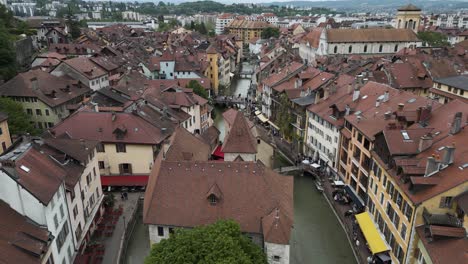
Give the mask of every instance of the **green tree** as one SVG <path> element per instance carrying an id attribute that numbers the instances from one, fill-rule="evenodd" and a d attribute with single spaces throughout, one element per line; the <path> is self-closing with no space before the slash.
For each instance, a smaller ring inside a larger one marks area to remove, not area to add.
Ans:
<path id="1" fill-rule="evenodd" d="M 449 46 L 449 43 L 446 36 L 444 34 L 437 32 L 429 31 L 426 31 L 422 32 L 418 32 L 418 38 L 423 41 L 424 45 L 427 46 L 440 47 L 445 46 Z"/>
<path id="2" fill-rule="evenodd" d="M 21 104 L 9 98 L 3 97 L 0 100 L 0 112 L 5 112 L 8 116 L 8 122 L 10 133 L 16 135 L 24 133 L 29 133 L 32 135 L 37 135 L 39 131 L 33 127 L 33 126 L 30 122 L 30 116 L 26 114 Z"/>
<path id="3" fill-rule="evenodd" d="M 293 121 L 293 115 L 290 114 L 289 107 L 290 103 L 289 99 L 286 94 L 287 93 L 282 93 L 280 96 L 280 104 L 279 109 L 277 113 L 276 120 L 275 118 L 276 123 L 280 129 L 280 131 L 283 135 L 283 137 L 287 139 L 291 139 L 292 137 L 293 132 L 291 124 Z"/>
<path id="4" fill-rule="evenodd" d="M 187 87 L 192 89 L 194 93 L 206 99 L 210 98 L 208 93 L 205 89 L 199 82 L 195 80 L 191 80 L 188 84 Z"/>
<path id="5" fill-rule="evenodd" d="M 13 44 L 13 36 L 9 34 L 4 26 L 0 23 L 0 80 L 8 80 L 15 76 L 16 72 L 16 55 L 15 50 Z"/>
<path id="6" fill-rule="evenodd" d="M 203 226 L 190 229 L 176 229 L 175 233 L 170 235 L 169 239 L 162 240 L 159 244 L 153 245 L 150 254 L 145 260 L 145 264 L 169 263 L 174 264 L 197 263 L 241 264 L 267 264 L 266 256 L 262 249 L 241 233 L 239 224 L 231 220 L 221 220 L 211 225 Z"/>
<path id="7" fill-rule="evenodd" d="M 262 39 L 268 39 L 272 37 L 277 38 L 279 37 L 280 33 L 279 29 L 277 28 L 272 27 L 268 27 L 264 29 L 263 30 L 261 34 Z"/>

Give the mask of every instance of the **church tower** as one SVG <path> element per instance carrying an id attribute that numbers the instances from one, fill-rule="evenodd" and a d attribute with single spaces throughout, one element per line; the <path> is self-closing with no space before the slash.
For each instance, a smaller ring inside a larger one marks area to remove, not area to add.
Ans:
<path id="1" fill-rule="evenodd" d="M 418 29 L 421 23 L 421 9 L 411 4 L 407 5 L 399 8 L 396 17 L 396 28 L 401 29 L 412 29 L 416 34 L 418 31 Z"/>

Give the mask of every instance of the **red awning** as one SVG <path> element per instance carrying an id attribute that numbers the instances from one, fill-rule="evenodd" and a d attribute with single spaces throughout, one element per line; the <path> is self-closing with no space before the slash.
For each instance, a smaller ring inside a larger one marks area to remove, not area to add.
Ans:
<path id="1" fill-rule="evenodd" d="M 224 159 L 224 154 L 221 150 L 222 146 L 220 144 L 215 150 L 213 153 L 213 156 Z"/>
<path id="2" fill-rule="evenodd" d="M 104 186 L 146 186 L 148 181 L 148 176 L 146 175 L 136 175 L 114 176 L 105 176 L 101 175 L 101 185 Z"/>

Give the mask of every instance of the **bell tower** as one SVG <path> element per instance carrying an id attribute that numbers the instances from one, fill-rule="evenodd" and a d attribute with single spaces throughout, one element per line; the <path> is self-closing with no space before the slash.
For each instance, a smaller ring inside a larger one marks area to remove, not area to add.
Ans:
<path id="1" fill-rule="evenodd" d="M 407 5 L 399 8 L 398 9 L 396 17 L 396 28 L 401 29 L 412 29 L 416 34 L 421 23 L 421 9 L 411 4 Z"/>

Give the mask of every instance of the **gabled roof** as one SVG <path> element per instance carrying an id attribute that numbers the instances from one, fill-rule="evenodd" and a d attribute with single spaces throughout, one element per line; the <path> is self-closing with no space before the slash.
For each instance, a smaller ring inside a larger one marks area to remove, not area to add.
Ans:
<path id="1" fill-rule="evenodd" d="M 178 126 L 175 130 L 169 141 L 169 146 L 167 151 L 165 154 L 165 159 L 169 161 L 206 161 L 210 158 L 211 154 L 211 149 L 209 145 L 201 139 L 192 134 L 184 128 Z"/>
<path id="2" fill-rule="evenodd" d="M 36 147 L 32 147 L 32 143 L 23 143 L 19 152 L 17 148 L 9 152 L 0 157 L 0 161 L 5 162 L 11 161 L 14 155 L 14 166 L 2 166 L 0 169 L 2 170 L 36 198 L 40 202 L 45 205 L 48 205 L 64 180 L 67 172 L 55 162 L 46 154 L 40 152 Z"/>
<path id="3" fill-rule="evenodd" d="M 242 112 L 238 111 L 232 124 L 230 131 L 226 131 L 226 134 L 222 149 L 222 152 L 227 153 L 257 153 L 257 147 L 256 142 L 250 130 L 246 120 Z"/>
<path id="4" fill-rule="evenodd" d="M 5 263 L 39 264 L 46 260 L 43 259 L 45 253 L 47 252 L 52 239 L 51 233 L 45 228 L 41 227 L 26 217 L 19 214 L 6 203 L 4 201 L 0 200 L 0 228 L 1 235 L 0 238 L 0 258 L 4 264 Z"/>
<path id="5" fill-rule="evenodd" d="M 75 58 L 69 59 L 63 62 L 80 73 L 81 74 L 88 79 L 94 79 L 102 76 L 108 74 L 101 67 L 94 63 L 88 58 L 84 57 L 77 57 Z"/>
<path id="6" fill-rule="evenodd" d="M 64 77 L 58 77 L 38 69 L 22 73 L 20 73 L 4 84 L 0 86 L 0 95 L 10 97 L 33 97 L 37 98 L 49 106 L 54 107 L 65 103 L 74 99 L 78 98 L 91 91 L 87 86 L 77 81 Z"/>
<path id="7" fill-rule="evenodd" d="M 372 42 L 418 42 L 420 41 L 415 33 L 410 29 L 390 29 L 372 28 L 367 29 L 327 29 L 327 43 L 349 43 Z"/>
<path id="8" fill-rule="evenodd" d="M 224 162 L 208 161 L 204 162 L 186 161 L 163 161 L 159 155 L 151 173 L 145 197 L 143 220 L 145 224 L 166 225 L 181 227 L 193 227 L 201 225 L 211 224 L 219 219 L 232 219 L 239 223 L 243 232 L 259 234 L 264 234 L 265 241 L 280 244 L 289 244 L 289 240 L 293 221 L 293 177 L 284 177 L 267 168 L 260 163 L 248 162 Z M 207 196 L 210 192 L 222 196 L 213 206 Z M 277 209 L 281 212 L 279 222 L 271 221 L 270 214 Z"/>
<path id="9" fill-rule="evenodd" d="M 118 113 L 100 112 L 80 111 L 73 114 L 49 130 L 56 135 L 60 135 L 66 133 L 73 139 L 79 139 L 94 140 L 102 142 L 106 142 L 136 144 L 146 144 L 155 145 L 160 143 L 170 135 L 137 115 L 130 113 Z M 118 127 L 124 127 L 128 130 L 120 140 L 113 131 Z"/>

